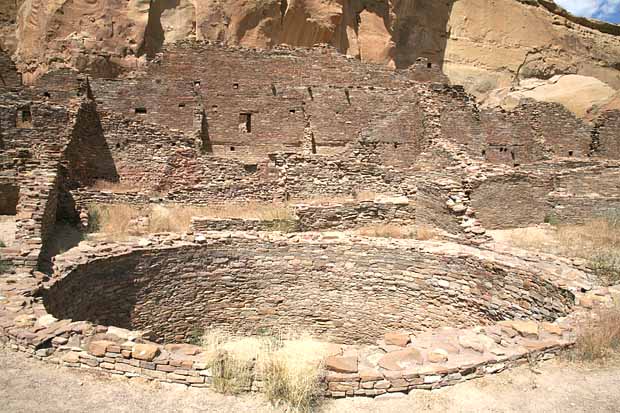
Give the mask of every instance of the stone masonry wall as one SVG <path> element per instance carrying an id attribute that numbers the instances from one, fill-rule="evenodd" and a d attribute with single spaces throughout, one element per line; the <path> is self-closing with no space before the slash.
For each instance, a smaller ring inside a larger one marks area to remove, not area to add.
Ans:
<path id="1" fill-rule="evenodd" d="M 0 49 L 0 89 L 5 88 L 16 88 L 21 86 L 21 76 L 18 72 L 14 63 L 8 53 Z"/>
<path id="2" fill-rule="evenodd" d="M 508 171 L 487 176 L 485 180 L 476 182 L 472 194 L 472 206 L 476 209 L 478 218 L 487 229 L 524 227 L 541 223 L 547 218 L 553 216 L 561 222 L 579 224 L 594 218 L 607 210 L 620 207 L 620 165 L 616 162 L 599 163 L 591 161 L 577 161 L 558 163 L 543 163 L 530 166 L 517 171 Z"/>
<path id="3" fill-rule="evenodd" d="M 295 213 L 299 222 L 299 231 L 313 231 L 329 229 L 349 229 L 373 224 L 386 223 L 398 225 L 413 225 L 415 221 L 415 203 L 405 198 L 394 198 L 392 199 L 344 203 L 331 205 L 295 205 Z"/>
<path id="4" fill-rule="evenodd" d="M 568 312 L 571 300 L 563 291 L 525 269 L 494 261 L 484 264 L 474 255 L 403 244 L 385 248 L 373 243 L 295 243 L 235 238 L 220 238 L 201 246 L 137 251 L 81 264 L 64 273 L 44 295 L 46 308 L 56 317 L 84 320 L 143 330 L 155 340 L 176 341 L 188 339 L 195 330 L 216 326 L 236 332 L 274 331 L 289 326 L 342 342 L 373 342 L 379 334 L 392 330 L 420 331 L 440 326 L 460 327 L 517 317 L 551 320 Z"/>
<path id="5" fill-rule="evenodd" d="M 620 110 L 606 111 L 596 120 L 594 133 L 596 141 L 593 146 L 593 155 L 611 159 L 620 159 Z"/>

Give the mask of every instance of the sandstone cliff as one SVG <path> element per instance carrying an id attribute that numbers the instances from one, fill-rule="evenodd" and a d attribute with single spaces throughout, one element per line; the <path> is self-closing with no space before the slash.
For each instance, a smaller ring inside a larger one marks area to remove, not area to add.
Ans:
<path id="1" fill-rule="evenodd" d="M 189 38 L 214 40 L 251 47 L 264 48 L 283 43 L 296 46 L 311 46 L 317 43 L 329 43 L 342 52 L 366 61 L 384 64 L 397 68 L 407 67 L 421 56 L 441 65 L 452 82 L 465 85 L 469 91 L 483 97 L 493 89 L 513 87 L 524 79 L 550 79 L 556 75 L 573 74 L 601 81 L 616 90 L 620 88 L 620 26 L 574 17 L 548 0 L 17 0 L 0 7 L 2 35 L 1 48 L 12 52 L 27 82 L 53 67 L 70 66 L 89 71 L 95 76 L 110 77 L 140 66 L 166 43 Z"/>

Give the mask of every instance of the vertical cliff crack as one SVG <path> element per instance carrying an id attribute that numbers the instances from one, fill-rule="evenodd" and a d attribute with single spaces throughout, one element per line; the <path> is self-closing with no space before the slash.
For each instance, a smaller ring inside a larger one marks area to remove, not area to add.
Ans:
<path id="1" fill-rule="evenodd" d="M 281 22 L 281 24 L 283 24 L 284 18 L 286 13 L 288 9 L 288 1 L 286 0 L 281 0 L 280 3 Z"/>

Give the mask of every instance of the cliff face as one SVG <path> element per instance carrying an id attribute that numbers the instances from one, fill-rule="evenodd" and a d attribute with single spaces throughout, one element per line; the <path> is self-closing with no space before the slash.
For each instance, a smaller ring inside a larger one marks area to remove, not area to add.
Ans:
<path id="1" fill-rule="evenodd" d="M 250 47 L 265 48 L 282 43 L 297 46 L 311 46 L 317 43 L 329 43 L 343 53 L 365 60 L 400 68 L 408 67 L 420 56 L 441 65 L 452 82 L 465 85 L 468 90 L 481 96 L 496 88 L 513 86 L 528 78 L 549 79 L 558 74 L 576 74 L 597 79 L 616 89 L 620 88 L 620 27 L 573 17 L 549 0 L 168 0 L 18 0 L 0 8 L 3 31 L 2 48 L 12 52 L 26 82 L 55 66 L 70 66 L 89 71 L 95 76 L 111 77 L 144 65 L 147 56 L 154 55 L 166 43 L 189 38 L 214 40 Z"/>

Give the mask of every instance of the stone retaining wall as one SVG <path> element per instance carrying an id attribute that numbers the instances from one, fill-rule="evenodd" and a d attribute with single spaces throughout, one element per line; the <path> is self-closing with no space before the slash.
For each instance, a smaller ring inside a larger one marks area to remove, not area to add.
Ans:
<path id="1" fill-rule="evenodd" d="M 196 233 L 200 233 L 208 231 L 272 231 L 285 230 L 288 232 L 298 230 L 298 223 L 293 220 L 268 220 L 250 219 L 228 218 L 223 219 L 202 217 L 193 217 L 191 223 L 190 231 Z"/>

